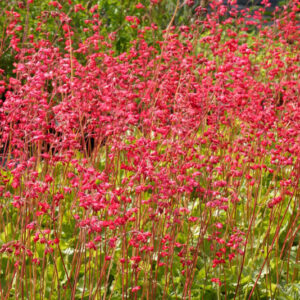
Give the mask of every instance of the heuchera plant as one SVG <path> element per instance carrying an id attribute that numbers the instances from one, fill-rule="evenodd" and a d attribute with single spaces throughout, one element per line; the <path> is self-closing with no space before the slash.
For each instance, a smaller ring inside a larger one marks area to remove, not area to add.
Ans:
<path id="1" fill-rule="evenodd" d="M 50 39 L 30 36 L 24 45 L 18 34 L 23 26 L 13 8 L 6 12 L 10 22 L 6 30 L 11 36 L 11 46 L 16 52 L 13 75 L 8 81 L 1 70 L 0 93 L 5 94 L 0 103 L 0 140 L 1 152 L 0 183 L 0 299 L 12 297 L 24 299 L 219 299 L 273 299 L 297 297 L 299 250 L 299 157 L 300 152 L 299 65 L 299 1 L 291 1 L 289 5 L 274 10 L 271 24 L 265 25 L 264 6 L 254 11 L 247 9 L 240 11 L 235 1 L 211 1 L 210 7 L 197 6 L 192 25 L 173 25 L 176 13 L 160 39 L 156 23 L 146 27 L 138 16 L 126 16 L 126 25 L 137 33 L 129 51 L 117 55 L 113 46 L 116 31 L 105 37 L 99 34 L 99 27 L 104 26 L 96 6 L 87 11 L 84 4 L 74 4 L 74 13 L 84 13 L 87 38 L 79 43 L 73 40 L 72 14 L 66 15 L 60 8 L 60 1 L 51 1 L 48 13 L 60 23 L 61 31 L 58 35 L 63 47 L 59 47 Z M 137 9 L 148 11 L 161 1 L 141 1 L 136 3 Z M 194 1 L 179 2 L 188 9 L 194 5 Z M 268 1 L 262 3 L 268 8 Z"/>

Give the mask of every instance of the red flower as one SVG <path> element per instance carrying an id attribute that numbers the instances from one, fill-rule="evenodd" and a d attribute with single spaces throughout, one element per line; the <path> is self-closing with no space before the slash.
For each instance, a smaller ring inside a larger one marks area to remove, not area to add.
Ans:
<path id="1" fill-rule="evenodd" d="M 142 4 L 142 3 L 138 3 L 136 6 L 137 9 L 142 9 L 146 7 Z"/>
<path id="2" fill-rule="evenodd" d="M 136 286 L 132 288 L 132 292 L 136 292 L 142 288 L 140 286 Z"/>
<path id="3" fill-rule="evenodd" d="M 220 286 L 222 285 L 222 283 L 220 279 L 218 278 L 213 278 L 212 277 L 211 282 L 215 282 L 216 283 Z"/>

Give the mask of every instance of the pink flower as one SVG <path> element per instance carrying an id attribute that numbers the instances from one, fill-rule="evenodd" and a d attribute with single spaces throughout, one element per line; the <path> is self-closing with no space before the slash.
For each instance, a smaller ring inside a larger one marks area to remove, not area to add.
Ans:
<path id="1" fill-rule="evenodd" d="M 215 226 L 219 229 L 223 228 L 223 224 L 221 223 L 216 223 Z"/>
<path id="2" fill-rule="evenodd" d="M 136 6 L 137 9 L 142 9 L 146 7 L 142 4 L 142 3 L 138 3 Z"/>
<path id="3" fill-rule="evenodd" d="M 142 288 L 140 286 L 136 286 L 132 288 L 132 292 L 136 292 Z"/>
<path id="4" fill-rule="evenodd" d="M 197 221 L 199 219 L 196 217 L 190 216 L 192 217 L 189 217 L 188 221 L 193 223 Z"/>
<path id="5" fill-rule="evenodd" d="M 26 229 L 33 230 L 35 227 L 36 226 L 36 222 L 33 222 L 29 223 L 26 227 Z"/>
<path id="6" fill-rule="evenodd" d="M 96 250 L 96 248 L 95 244 L 91 241 L 87 243 L 86 246 L 87 248 L 91 249 Z"/>
<path id="7" fill-rule="evenodd" d="M 76 4 L 74 7 L 74 11 L 77 12 L 81 10 L 83 11 L 86 9 L 81 5 L 83 4 Z"/>
<path id="8" fill-rule="evenodd" d="M 211 282 L 215 282 L 216 283 L 220 286 L 222 285 L 222 283 L 220 279 L 218 278 L 213 278 L 212 277 Z"/>
<path id="9" fill-rule="evenodd" d="M 141 257 L 139 256 L 134 256 L 136 257 L 133 257 L 130 259 L 136 263 L 139 263 L 141 261 Z"/>
<path id="10" fill-rule="evenodd" d="M 186 0 L 185 4 L 186 3 L 189 7 L 190 5 L 190 7 L 194 5 L 195 1 L 194 3 L 194 0 Z"/>
<path id="11" fill-rule="evenodd" d="M 235 253 L 232 253 L 228 255 L 229 259 L 229 261 L 232 261 L 235 256 Z"/>

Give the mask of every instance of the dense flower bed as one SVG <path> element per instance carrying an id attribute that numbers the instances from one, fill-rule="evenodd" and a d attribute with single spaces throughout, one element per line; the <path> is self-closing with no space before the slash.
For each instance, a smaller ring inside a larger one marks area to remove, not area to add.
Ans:
<path id="1" fill-rule="evenodd" d="M 233 299 L 239 296 L 257 299 L 293 297 L 299 295 L 297 263 L 299 259 L 299 144 L 300 121 L 299 98 L 299 27 L 297 19 L 300 1 L 292 1 L 290 6 L 275 11 L 276 20 L 272 26 L 261 28 L 263 8 L 251 15 L 240 15 L 233 4 L 230 11 L 218 1 L 213 1 L 210 14 L 203 16 L 204 7 L 198 7 L 198 19 L 190 26 L 167 26 L 162 39 L 158 38 L 156 25 L 144 26 L 136 16 L 127 16 L 127 22 L 137 34 L 129 51 L 117 56 L 111 46 L 116 34 L 105 37 L 98 33 L 99 15 L 95 13 L 86 21 L 89 37 L 74 47 L 73 29 L 65 15 L 59 15 L 64 33 L 65 48 L 56 47 L 50 40 L 32 38 L 26 47 L 20 48 L 20 41 L 12 39 L 18 51 L 14 67 L 14 76 L 0 82 L 1 93 L 6 91 L 0 109 L 1 164 L 0 173 L 0 270 L 0 296 L 6 300 L 9 295 L 26 299 L 144 299 Z"/>

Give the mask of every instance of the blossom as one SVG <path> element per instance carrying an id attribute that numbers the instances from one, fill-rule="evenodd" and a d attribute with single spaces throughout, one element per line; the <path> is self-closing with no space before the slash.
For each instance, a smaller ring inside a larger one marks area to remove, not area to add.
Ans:
<path id="1" fill-rule="evenodd" d="M 138 9 L 142 9 L 146 7 L 141 3 L 137 3 L 139 4 L 136 4 L 136 8 Z"/>
<path id="2" fill-rule="evenodd" d="M 218 278 L 213 278 L 212 277 L 211 282 L 215 282 L 216 283 L 220 286 L 222 285 L 222 283 L 220 279 Z"/>
<path id="3" fill-rule="evenodd" d="M 142 288 L 140 286 L 136 286 L 132 288 L 132 292 L 136 292 L 140 290 Z"/>

